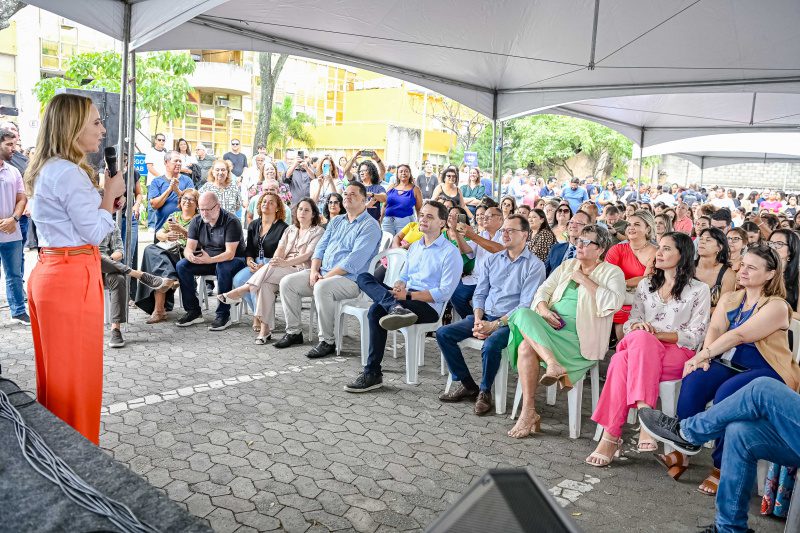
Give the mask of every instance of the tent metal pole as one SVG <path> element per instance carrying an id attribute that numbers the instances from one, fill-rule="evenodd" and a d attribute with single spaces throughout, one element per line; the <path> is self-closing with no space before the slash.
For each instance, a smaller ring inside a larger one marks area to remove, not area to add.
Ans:
<path id="1" fill-rule="evenodd" d="M 600 0 L 595 0 L 595 5 L 593 21 L 593 27 L 591 48 L 589 61 L 588 64 L 588 70 L 594 70 L 595 66 L 596 48 L 598 23 L 600 4 Z"/>
<path id="2" fill-rule="evenodd" d="M 645 132 L 644 128 L 640 128 L 640 140 L 639 147 L 640 145 L 639 163 L 638 176 L 637 189 L 637 193 L 636 197 L 640 199 L 641 182 L 642 178 L 643 164 L 643 153 Z"/>
<path id="3" fill-rule="evenodd" d="M 504 135 L 504 121 L 499 122 L 498 144 L 497 173 L 495 177 L 495 196 L 498 203 L 499 204 L 501 196 L 502 179 L 503 159 Z"/>
<path id="4" fill-rule="evenodd" d="M 120 88 L 119 121 L 117 144 L 117 154 L 118 168 L 121 170 L 126 144 L 127 123 L 129 50 L 131 31 L 132 5 L 126 1 L 124 5 L 122 62 Z M 123 260 L 126 265 L 132 265 L 130 254 L 132 238 L 131 233 L 131 219 L 133 194 L 132 190 L 133 182 L 130 172 L 126 186 L 125 204 L 123 209 L 117 213 L 117 223 L 121 229 L 125 223 L 125 237 L 126 249 L 123 254 Z M 129 321 L 129 307 L 128 302 L 130 290 L 130 276 L 125 276 L 125 296 L 124 304 L 126 324 Z"/>
<path id="5" fill-rule="evenodd" d="M 128 158 L 126 171 L 129 178 L 127 184 L 127 198 L 134 198 L 136 184 L 134 178 L 134 158 L 136 123 L 135 115 L 136 101 L 136 51 L 130 51 L 130 89 L 128 107 L 128 123 L 129 127 L 127 139 L 126 150 L 128 154 Z M 125 259 L 128 266 L 133 265 L 133 258 L 134 248 L 132 244 L 134 239 L 128 238 L 126 244 L 126 248 Z M 138 220 L 136 227 L 132 228 L 133 224 L 131 216 L 126 216 L 126 235 L 130 235 L 133 230 L 138 231 Z"/>
<path id="6" fill-rule="evenodd" d="M 704 175 L 704 168 L 705 156 L 701 156 L 701 163 L 700 170 L 701 168 L 700 183 L 700 187 L 701 189 L 703 185 Z"/>
<path id="7" fill-rule="evenodd" d="M 492 120 L 492 139 L 491 162 L 491 166 L 493 189 L 494 190 L 496 189 L 498 181 L 497 179 L 496 164 L 497 136 L 498 131 L 497 126 L 497 120 Z"/>

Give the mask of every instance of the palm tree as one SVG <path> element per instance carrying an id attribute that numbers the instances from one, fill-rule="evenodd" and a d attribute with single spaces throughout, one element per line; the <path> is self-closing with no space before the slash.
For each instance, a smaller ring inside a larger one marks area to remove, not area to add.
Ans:
<path id="1" fill-rule="evenodd" d="M 314 148 L 314 139 L 310 133 L 306 128 L 307 125 L 315 125 L 315 121 L 313 117 L 305 113 L 300 112 L 294 113 L 292 97 L 286 96 L 282 102 L 274 106 L 271 120 L 269 133 L 267 139 L 267 146 L 271 150 L 278 146 L 284 154 L 290 142 L 294 140 L 298 141 L 308 148 Z"/>

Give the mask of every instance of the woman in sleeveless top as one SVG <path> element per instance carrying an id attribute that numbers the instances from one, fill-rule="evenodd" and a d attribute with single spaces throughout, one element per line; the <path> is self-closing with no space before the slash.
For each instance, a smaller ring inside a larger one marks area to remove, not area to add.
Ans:
<path id="1" fill-rule="evenodd" d="M 800 391 L 800 368 L 789 350 L 787 331 L 791 317 L 791 310 L 786 302 L 781 260 L 775 251 L 766 246 L 754 246 L 744 254 L 738 280 L 743 290 L 723 294 L 709 324 L 703 348 L 685 364 L 682 385 L 677 407 L 677 417 L 682 420 L 705 410 L 708 402 L 720 403 L 758 377 L 768 377 L 783 382 L 793 390 Z M 723 449 L 723 439 L 718 439 L 712 456 L 715 467 L 698 489 L 702 494 L 716 495 Z M 688 468 L 688 458 L 678 451 L 658 457 L 669 470 L 669 475 L 676 479 Z M 717 359 L 728 360 L 737 370 L 721 364 Z"/>
<path id="2" fill-rule="evenodd" d="M 697 249 L 698 255 L 695 278 L 707 284 L 710 288 L 712 313 L 723 294 L 735 290 L 736 274 L 729 266 L 729 251 L 726 237 L 721 230 L 714 228 L 706 228 L 699 233 Z"/>
<path id="3" fill-rule="evenodd" d="M 389 186 L 381 224 L 382 230 L 395 235 L 407 225 L 415 220 L 415 217 L 422 205 L 422 194 L 419 188 L 414 183 L 410 167 L 406 164 L 400 164 L 397 168 L 397 183 Z"/>
<path id="4" fill-rule="evenodd" d="M 86 161 L 86 153 L 98 152 L 105 130 L 98 111 L 89 98 L 71 94 L 58 94 L 48 104 L 43 117 L 33 157 L 25 173 L 26 190 L 33 197 L 31 216 L 36 225 L 39 245 L 39 259 L 29 279 L 28 292 L 36 366 L 37 401 L 96 445 L 99 441 L 103 372 L 103 286 L 98 245 L 112 230 L 115 199 L 123 195 L 125 186 L 121 173 L 105 178 L 102 187 L 103 195 L 98 194 L 95 172 Z"/>
<path id="5" fill-rule="evenodd" d="M 454 166 L 445 170 L 443 182 L 437 186 L 431 198 L 438 199 L 442 197 L 452 202 L 454 206 L 462 208 L 467 214 L 470 219 L 475 217 L 469 209 L 457 184 L 458 180 L 458 171 Z"/>

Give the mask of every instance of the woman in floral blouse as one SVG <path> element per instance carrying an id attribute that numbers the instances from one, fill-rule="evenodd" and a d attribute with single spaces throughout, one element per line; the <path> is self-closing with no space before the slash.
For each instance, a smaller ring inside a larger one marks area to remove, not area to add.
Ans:
<path id="1" fill-rule="evenodd" d="M 531 231 L 528 243 L 528 249 L 543 261 L 546 261 L 551 248 L 556 241 L 556 238 L 547 221 L 545 212 L 541 209 L 536 208 L 530 211 L 528 215 Z"/>
<path id="2" fill-rule="evenodd" d="M 223 209 L 235 215 L 243 206 L 241 194 L 239 187 L 232 179 L 232 165 L 228 160 L 218 159 L 214 161 L 209 173 L 208 182 L 201 187 L 199 191 L 201 194 L 208 191 L 215 193 Z"/>
<path id="3" fill-rule="evenodd" d="M 655 407 L 658 398 L 660 382 L 681 379 L 685 364 L 702 344 L 710 315 L 710 294 L 708 286 L 694 278 L 694 248 L 691 238 L 681 232 L 670 232 L 661 237 L 655 259 L 653 274 L 639 281 L 629 318 L 623 327 L 625 335 L 618 344 L 616 353 L 610 361 L 605 384 L 592 419 L 605 429 L 601 442 L 585 462 L 593 466 L 607 466 L 620 452 L 622 444 L 621 433 L 630 407 Z M 638 451 L 651 452 L 657 449 L 656 443 L 648 433 L 643 430 L 639 434 Z"/>

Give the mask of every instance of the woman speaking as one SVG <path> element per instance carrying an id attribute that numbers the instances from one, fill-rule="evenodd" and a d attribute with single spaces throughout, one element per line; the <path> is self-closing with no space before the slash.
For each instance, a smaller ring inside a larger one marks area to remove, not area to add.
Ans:
<path id="1" fill-rule="evenodd" d="M 37 396 L 40 403 L 95 444 L 99 444 L 99 435 L 103 372 L 103 286 L 98 245 L 113 228 L 114 199 L 124 194 L 124 183 L 120 173 L 104 181 L 102 198 L 99 194 L 95 172 L 86 161 L 86 154 L 99 150 L 105 131 L 97 109 L 89 98 L 68 94 L 59 94 L 54 97 L 46 108 L 36 144 L 37 148 L 25 174 L 26 191 L 33 197 L 32 218 L 36 224 L 40 247 L 39 258 L 27 285 L 36 363 Z"/>

